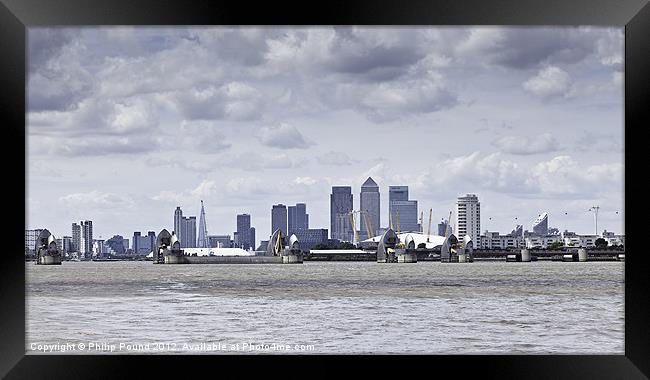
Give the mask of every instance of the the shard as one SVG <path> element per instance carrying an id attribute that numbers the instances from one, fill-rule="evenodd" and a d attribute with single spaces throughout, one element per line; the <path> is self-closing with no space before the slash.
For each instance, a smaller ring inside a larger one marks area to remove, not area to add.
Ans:
<path id="1" fill-rule="evenodd" d="M 201 208 L 198 231 L 198 235 L 197 248 L 209 248 L 208 240 L 208 236 L 206 223 L 205 214 L 203 203 L 201 199 Z"/>

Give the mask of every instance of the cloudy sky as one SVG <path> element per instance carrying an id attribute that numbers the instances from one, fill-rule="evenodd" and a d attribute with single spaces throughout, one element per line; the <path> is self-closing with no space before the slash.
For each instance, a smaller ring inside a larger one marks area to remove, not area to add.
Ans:
<path id="1" fill-rule="evenodd" d="M 229 234 L 236 229 L 236 213 L 251 213 L 258 241 L 270 235 L 270 210 L 273 203 L 306 202 L 312 228 L 329 228 L 329 196 L 332 185 L 352 185 L 357 209 L 361 184 L 370 175 L 381 186 L 382 226 L 387 224 L 388 185 L 409 185 L 411 199 L 417 199 L 426 219 L 432 207 L 434 223 L 447 216 L 459 193 L 476 193 L 481 201 L 482 229 L 510 232 L 518 222 L 529 225 L 541 212 L 549 212 L 549 225 L 588 234 L 595 230 L 591 205 L 601 205 L 598 227 L 623 233 L 623 28 L 465 28 L 241 28 L 207 27 L 193 28 L 91 27 L 87 28 L 29 28 L 28 37 L 27 228 L 49 228 L 56 236 L 71 235 L 71 222 L 93 219 L 96 238 L 173 227 L 174 207 L 181 206 L 186 215 L 198 215 L 201 198 L 205 201 L 209 234 Z"/>

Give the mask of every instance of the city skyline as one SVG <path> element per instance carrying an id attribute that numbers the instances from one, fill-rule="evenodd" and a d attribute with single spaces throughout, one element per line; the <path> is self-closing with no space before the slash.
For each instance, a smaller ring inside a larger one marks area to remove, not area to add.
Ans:
<path id="1" fill-rule="evenodd" d="M 92 219 L 95 237 L 132 236 L 133 232 L 170 228 L 170 212 L 178 205 L 189 215 L 200 215 L 200 199 L 205 201 L 208 234 L 232 234 L 236 229 L 236 214 L 248 213 L 261 241 L 270 229 L 269 209 L 274 204 L 308 204 L 310 228 L 328 228 L 331 186 L 352 186 L 353 209 L 358 210 L 361 185 L 370 176 L 380 185 L 382 226 L 388 225 L 388 186 L 409 185 L 409 197 L 418 201 L 418 212 L 432 209 L 434 226 L 454 209 L 458 195 L 475 192 L 481 201 L 481 229 L 509 233 L 517 223 L 532 231 L 531 222 L 548 211 L 550 227 L 593 234 L 594 218 L 590 208 L 599 205 L 598 229 L 623 233 L 623 100 L 622 96 L 623 28 L 614 28 L 198 28 L 30 28 L 28 34 L 27 229 L 47 228 L 58 237 L 69 236 L 71 222 Z"/>

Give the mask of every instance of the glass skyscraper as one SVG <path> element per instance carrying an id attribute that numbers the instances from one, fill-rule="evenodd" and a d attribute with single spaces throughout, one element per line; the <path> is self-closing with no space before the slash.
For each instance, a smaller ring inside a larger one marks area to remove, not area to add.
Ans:
<path id="1" fill-rule="evenodd" d="M 349 219 L 349 214 L 353 209 L 353 196 L 350 186 L 333 186 L 330 198 L 331 234 L 331 239 L 338 239 L 342 241 L 353 241 L 354 235 L 354 231 Z"/>
<path id="2" fill-rule="evenodd" d="M 359 239 L 361 240 L 365 240 L 374 236 L 377 235 L 377 230 L 381 228 L 380 221 L 380 196 L 379 187 L 375 181 L 370 177 L 361 185 L 360 200 L 360 209 L 361 213 L 359 230 L 360 228 Z M 373 236 L 368 236 L 366 225 L 366 218 L 370 232 Z"/>
<path id="3" fill-rule="evenodd" d="M 409 200 L 408 191 L 408 186 L 389 186 L 389 223 L 392 222 L 393 229 L 396 231 L 405 232 L 420 232 L 420 227 L 418 223 L 418 205 L 416 200 Z"/>
<path id="4" fill-rule="evenodd" d="M 287 225 L 287 207 L 283 204 L 272 205 L 271 216 L 271 236 L 279 228 L 286 237 L 286 235 L 288 230 Z"/>

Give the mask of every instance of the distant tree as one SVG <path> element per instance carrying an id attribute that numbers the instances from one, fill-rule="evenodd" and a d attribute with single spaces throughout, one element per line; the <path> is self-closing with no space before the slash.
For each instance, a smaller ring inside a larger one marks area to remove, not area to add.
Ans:
<path id="1" fill-rule="evenodd" d="M 418 244 L 417 248 L 426 248 L 426 244 L 425 243 L 422 243 Z"/>
<path id="2" fill-rule="evenodd" d="M 329 245 L 325 243 L 319 243 L 312 247 L 313 250 L 326 250 L 331 249 L 333 248 Z"/>
<path id="3" fill-rule="evenodd" d="M 547 245 L 548 249 L 555 250 L 560 249 L 564 246 L 563 242 L 557 241 L 558 242 L 553 242 Z"/>
<path id="4" fill-rule="evenodd" d="M 597 248 L 605 248 L 609 245 L 608 244 L 606 240 L 602 238 L 598 238 L 594 243 Z"/>
<path id="5" fill-rule="evenodd" d="M 354 249 L 356 248 L 355 245 L 349 242 L 342 242 L 338 247 L 338 249 Z"/>

